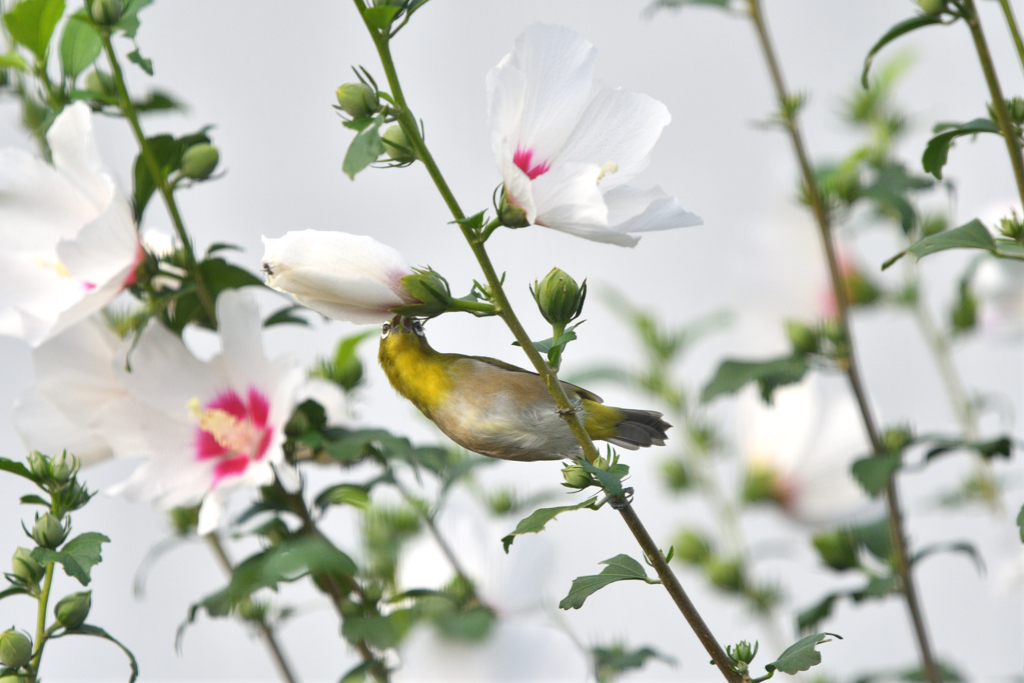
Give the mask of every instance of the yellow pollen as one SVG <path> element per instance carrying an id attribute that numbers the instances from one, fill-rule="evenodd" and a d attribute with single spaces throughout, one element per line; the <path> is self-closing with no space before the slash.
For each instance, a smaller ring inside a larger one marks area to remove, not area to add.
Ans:
<path id="1" fill-rule="evenodd" d="M 597 179 L 598 183 L 607 174 L 612 174 L 618 172 L 618 164 L 613 161 L 609 161 L 601 166 L 599 175 Z"/>
<path id="2" fill-rule="evenodd" d="M 261 431 L 248 420 L 241 420 L 221 409 L 210 409 L 202 410 L 198 398 L 194 398 L 187 403 L 190 413 L 198 422 L 200 429 L 210 434 L 220 446 L 232 452 L 253 455 L 261 437 Z"/>
<path id="3" fill-rule="evenodd" d="M 43 268 L 50 269 L 54 271 L 58 276 L 65 279 L 69 279 L 72 277 L 70 273 L 62 262 L 58 260 L 48 260 L 40 257 L 34 260 L 35 264 Z"/>

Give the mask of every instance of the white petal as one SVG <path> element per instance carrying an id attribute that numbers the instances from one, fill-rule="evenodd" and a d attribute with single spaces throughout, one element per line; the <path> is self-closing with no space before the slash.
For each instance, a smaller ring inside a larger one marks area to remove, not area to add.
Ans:
<path id="1" fill-rule="evenodd" d="M 539 23 L 532 25 L 516 38 L 513 50 L 488 76 L 492 130 L 499 124 L 514 148 L 518 146 L 532 150 L 540 160 L 550 159 L 562 148 L 574 128 L 589 98 L 592 80 L 592 64 L 595 52 L 593 45 L 565 27 Z M 520 113 L 517 127 L 514 112 L 518 109 Z M 512 98 L 522 98 L 521 105 Z"/>
<path id="2" fill-rule="evenodd" d="M 105 169 L 99 155 L 93 130 L 91 109 L 83 102 L 76 102 L 63 110 L 56 118 L 47 135 L 47 141 L 51 149 L 55 167 L 75 183 L 79 190 L 88 197 L 97 208 L 103 209 L 111 200 L 110 185 L 103 176 Z"/>
<path id="3" fill-rule="evenodd" d="M 81 226 L 97 217 L 100 211 L 68 178 L 43 161 L 20 150 L 0 150 L 0 207 L 0 236 L 3 240 L 5 251 L 53 251 L 60 238 L 74 236 Z"/>
<path id="4" fill-rule="evenodd" d="M 76 457 L 85 467 L 112 456 L 112 451 L 108 443 L 95 431 L 73 422 L 55 405 L 34 388 L 30 388 L 21 394 L 14 405 L 13 418 L 15 426 L 26 448 L 30 450 L 36 450 L 49 455 L 56 455 L 65 450 Z"/>
<path id="5" fill-rule="evenodd" d="M 595 164 L 568 163 L 559 165 L 532 181 L 531 187 L 537 210 L 535 223 L 592 239 L 599 239 L 592 236 L 607 232 L 607 207 L 597 184 L 600 168 Z"/>
<path id="6" fill-rule="evenodd" d="M 224 512 L 224 501 L 221 492 L 213 491 L 204 497 L 199 510 L 196 533 L 201 536 L 208 534 L 216 530 L 219 525 Z"/>
<path id="7" fill-rule="evenodd" d="M 522 170 L 514 164 L 511 156 L 504 156 L 502 163 L 502 177 L 507 200 L 519 207 L 525 212 L 527 221 L 532 224 L 537 222 L 537 206 L 534 200 L 532 180 Z"/>
<path id="8" fill-rule="evenodd" d="M 603 165 L 613 162 L 618 169 L 603 176 L 600 187 L 605 192 L 628 181 L 648 166 L 651 152 L 663 129 L 672 120 L 667 107 L 662 103 L 648 96 L 610 87 L 595 81 L 590 98 L 575 129 L 564 147 L 556 157 L 554 163 L 574 161 Z"/>
<path id="9" fill-rule="evenodd" d="M 631 233 L 655 231 L 694 226 L 703 224 L 702 219 L 680 207 L 675 199 L 656 186 L 647 190 L 642 190 L 629 186 L 619 186 L 603 194 L 608 207 L 608 223 L 613 231 Z"/>
<path id="10" fill-rule="evenodd" d="M 280 239 L 263 238 L 266 250 L 262 262 L 268 272 L 267 284 L 273 288 L 293 295 L 301 303 L 329 317 L 356 322 L 379 322 L 390 317 L 389 309 L 417 301 L 402 287 L 401 278 L 413 272 L 398 251 L 371 238 L 337 232 L 307 230 L 287 233 Z"/>

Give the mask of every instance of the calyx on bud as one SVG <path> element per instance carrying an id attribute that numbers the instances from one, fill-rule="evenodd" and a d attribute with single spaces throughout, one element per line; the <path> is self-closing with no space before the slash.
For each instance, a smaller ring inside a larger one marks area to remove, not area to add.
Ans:
<path id="1" fill-rule="evenodd" d="M 503 226 L 511 228 L 520 228 L 530 226 L 525 210 L 516 204 L 508 200 L 503 186 L 502 188 L 500 201 L 497 207 L 498 216 Z"/>
<path id="2" fill-rule="evenodd" d="M 1011 214 L 1001 219 L 998 225 L 999 232 L 1004 236 L 1019 242 L 1024 242 L 1024 221 L 1017 215 L 1016 211 L 1011 211 Z"/>
<path id="3" fill-rule="evenodd" d="M 0 662 L 6 667 L 13 669 L 21 668 L 30 662 L 32 654 L 32 640 L 27 634 L 12 627 L 8 630 L 0 633 Z"/>
<path id="4" fill-rule="evenodd" d="M 84 624 L 91 608 L 91 591 L 85 591 L 65 596 L 54 606 L 54 614 L 57 620 L 61 625 L 70 630 L 76 629 Z"/>
<path id="5" fill-rule="evenodd" d="M 586 280 L 579 286 L 572 277 L 558 268 L 553 268 L 544 278 L 531 287 L 531 291 L 544 318 L 553 325 L 563 326 L 575 319 L 581 314 L 586 295 Z"/>
<path id="6" fill-rule="evenodd" d="M 568 464 L 561 470 L 564 481 L 564 486 L 575 489 L 583 489 L 593 485 L 598 485 L 589 472 L 585 468 L 578 464 Z"/>
<path id="7" fill-rule="evenodd" d="M 52 513 L 48 512 L 37 518 L 32 530 L 32 538 L 42 547 L 50 549 L 55 549 L 63 542 L 67 535 L 68 531 Z"/>
<path id="8" fill-rule="evenodd" d="M 928 15 L 937 15 L 946 9 L 947 0 L 917 0 L 919 6 L 924 13 Z"/>
<path id="9" fill-rule="evenodd" d="M 859 563 L 857 555 L 857 543 L 850 531 L 846 529 L 837 529 L 816 534 L 812 540 L 822 559 L 827 565 L 838 571 L 858 567 Z"/>
<path id="10" fill-rule="evenodd" d="M 374 88 L 362 82 L 356 83 L 347 83 L 337 87 L 336 94 L 339 108 L 354 118 L 359 118 L 369 116 L 379 111 L 381 107 L 378 95 Z"/>
<path id="11" fill-rule="evenodd" d="M 13 555 L 11 563 L 12 565 L 12 575 L 21 580 L 24 584 L 31 585 L 35 584 L 45 576 L 45 568 L 31 556 L 30 550 L 20 547 L 18 547 Z"/>
<path id="12" fill-rule="evenodd" d="M 450 288 L 446 279 L 428 266 L 426 269 L 414 268 L 414 272 L 401 278 L 402 284 L 406 291 L 422 303 L 412 304 L 392 309 L 398 314 L 413 317 L 435 317 L 451 309 L 452 299 Z"/>
<path id="13" fill-rule="evenodd" d="M 187 148 L 182 156 L 180 170 L 182 177 L 198 180 L 207 179 L 213 172 L 219 162 L 219 152 L 216 147 L 208 143 L 198 143 Z"/>
<path id="14" fill-rule="evenodd" d="M 408 138 L 400 126 L 396 124 L 388 127 L 380 137 L 388 157 L 395 161 L 403 163 L 410 163 L 416 160 L 415 152 Z"/>

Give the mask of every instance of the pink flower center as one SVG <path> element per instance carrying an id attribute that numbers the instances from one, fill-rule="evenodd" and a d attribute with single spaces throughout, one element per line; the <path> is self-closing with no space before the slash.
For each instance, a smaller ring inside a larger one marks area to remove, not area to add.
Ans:
<path id="1" fill-rule="evenodd" d="M 214 486 L 226 477 L 242 474 L 252 462 L 260 461 L 267 453 L 274 430 L 267 425 L 269 402 L 265 396 L 254 387 L 250 387 L 244 400 L 235 390 L 228 390 L 219 394 L 200 409 L 196 405 L 196 412 L 199 424 L 195 436 L 196 459 L 200 461 L 217 459 L 214 469 Z"/>
<path id="2" fill-rule="evenodd" d="M 532 180 L 545 173 L 550 169 L 550 161 L 541 161 L 533 166 L 533 149 L 527 149 L 517 146 L 513 159 L 514 164 L 522 170 Z"/>

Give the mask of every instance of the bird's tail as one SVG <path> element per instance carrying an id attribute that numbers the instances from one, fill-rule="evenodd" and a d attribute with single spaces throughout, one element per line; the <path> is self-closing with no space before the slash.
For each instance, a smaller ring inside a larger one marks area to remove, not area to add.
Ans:
<path id="1" fill-rule="evenodd" d="M 654 445 L 663 446 L 667 437 L 667 430 L 672 426 L 662 419 L 662 414 L 656 411 L 627 409 L 617 408 L 623 416 L 622 421 L 616 425 L 616 431 L 614 437 L 604 439 L 614 445 L 630 450 L 636 450 L 641 447 L 648 447 Z"/>

